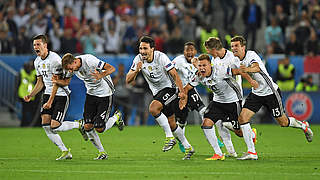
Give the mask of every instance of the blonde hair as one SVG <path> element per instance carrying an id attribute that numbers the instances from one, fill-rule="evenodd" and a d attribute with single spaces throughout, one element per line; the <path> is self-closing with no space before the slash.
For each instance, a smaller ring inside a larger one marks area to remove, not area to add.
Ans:
<path id="1" fill-rule="evenodd" d="M 219 38 L 215 37 L 210 37 L 209 39 L 204 42 L 204 46 L 209 49 L 214 49 L 219 50 L 223 48 L 223 46 Z"/>
<path id="2" fill-rule="evenodd" d="M 71 64 L 72 64 L 75 59 L 75 57 L 70 53 L 66 53 L 62 58 L 62 65 L 63 69 L 67 69 L 67 66 Z"/>

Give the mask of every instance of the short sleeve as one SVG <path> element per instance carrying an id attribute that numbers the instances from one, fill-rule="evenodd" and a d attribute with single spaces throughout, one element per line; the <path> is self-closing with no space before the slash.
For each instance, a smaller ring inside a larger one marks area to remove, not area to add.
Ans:
<path id="1" fill-rule="evenodd" d="M 164 67 L 166 71 L 169 71 L 174 68 L 174 65 L 168 57 L 167 55 L 163 54 L 162 53 L 160 60 L 162 62 L 160 62 Z"/>
<path id="2" fill-rule="evenodd" d="M 141 58 L 139 53 L 134 59 L 130 69 L 133 71 L 135 71 L 138 63 L 140 60 Z"/>
<path id="3" fill-rule="evenodd" d="M 52 61 L 52 66 L 51 70 L 52 68 L 52 73 L 58 75 L 59 74 L 63 74 L 63 71 L 61 63 L 61 59 L 58 60 L 57 58 L 56 60 Z"/>
<path id="4" fill-rule="evenodd" d="M 41 76 L 39 69 L 37 60 L 34 61 L 34 65 L 36 72 L 36 76 Z"/>
<path id="5" fill-rule="evenodd" d="M 89 69 L 95 69 L 99 71 L 99 70 L 103 70 L 105 63 L 105 62 L 92 55 L 88 55 L 87 59 L 87 63 L 89 67 L 92 67 Z"/>

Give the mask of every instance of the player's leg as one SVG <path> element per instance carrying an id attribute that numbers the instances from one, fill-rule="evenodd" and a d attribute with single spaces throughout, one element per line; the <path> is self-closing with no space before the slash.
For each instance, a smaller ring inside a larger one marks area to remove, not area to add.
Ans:
<path id="1" fill-rule="evenodd" d="M 58 158 L 55 160 L 68 159 L 66 158 L 71 159 L 72 157 L 71 152 L 69 155 L 69 151 L 70 151 L 64 144 L 60 136 L 55 132 L 54 132 L 50 126 L 51 124 L 51 120 L 52 110 L 54 106 L 54 103 L 53 103 L 51 108 L 49 109 L 44 109 L 42 108 L 45 101 L 46 103 L 49 98 L 49 95 L 44 94 L 43 97 L 43 99 L 41 103 L 41 112 L 42 126 L 47 136 L 54 144 L 58 146 L 58 148 L 62 151 L 62 155 Z"/>
<path id="2" fill-rule="evenodd" d="M 204 118 L 201 127 L 205 135 L 207 140 L 213 149 L 215 153 L 212 157 L 205 159 L 208 160 L 223 160 L 226 158 L 225 157 L 220 148 L 218 142 L 218 138 L 217 138 L 214 126 L 213 126 L 218 119 L 222 119 L 220 118 L 222 114 L 222 113 L 219 108 L 219 103 L 212 101 L 207 108 L 205 113 L 204 116 Z"/>
<path id="3" fill-rule="evenodd" d="M 298 120 L 293 117 L 287 117 L 283 106 L 281 96 L 281 92 L 279 88 L 272 96 L 268 97 L 267 102 L 267 107 L 270 111 L 271 110 L 272 115 L 277 121 L 281 127 L 286 127 L 299 128 L 303 130 L 305 134 L 306 138 L 308 142 L 311 142 L 313 137 L 313 133 L 310 127 L 308 122 L 304 121 L 302 122 Z"/>

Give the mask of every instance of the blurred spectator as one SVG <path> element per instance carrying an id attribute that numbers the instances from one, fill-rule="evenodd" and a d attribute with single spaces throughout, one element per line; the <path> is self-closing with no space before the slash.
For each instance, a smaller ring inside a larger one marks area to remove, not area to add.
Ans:
<path id="1" fill-rule="evenodd" d="M 34 36 L 40 34 L 46 34 L 47 26 L 48 21 L 47 20 L 44 15 L 44 12 L 40 12 L 35 15 L 35 16 L 31 18 L 31 32 L 32 36 Z"/>
<path id="2" fill-rule="evenodd" d="M 79 23 L 79 21 L 77 17 L 73 15 L 73 12 L 71 8 L 69 7 L 64 7 L 63 26 L 64 31 L 66 29 L 72 29 L 73 33 L 74 34 L 77 29 L 76 28 L 76 23 Z"/>
<path id="3" fill-rule="evenodd" d="M 104 36 L 103 31 L 101 23 L 97 23 L 99 24 L 94 24 L 93 28 L 93 32 L 92 35 L 95 40 L 96 44 L 95 48 L 95 52 L 98 54 L 103 54 L 104 52 L 104 45 L 106 41 L 105 38 L 105 34 Z"/>
<path id="4" fill-rule="evenodd" d="M 303 55 L 304 53 L 304 48 L 302 43 L 301 45 L 301 43 L 297 41 L 296 36 L 296 35 L 293 31 L 290 35 L 290 38 L 288 43 L 286 44 L 285 49 L 285 54 L 288 55 L 292 56 L 297 55 Z"/>
<path id="5" fill-rule="evenodd" d="M 273 51 L 272 54 L 274 53 L 279 54 L 279 53 L 283 53 L 284 43 L 282 30 L 281 29 L 277 22 L 276 18 L 272 18 L 271 21 L 271 25 L 266 27 L 265 34 L 265 38 L 267 46 L 267 48 L 272 48 Z"/>
<path id="6" fill-rule="evenodd" d="M 123 118 L 126 125 L 128 125 L 128 115 L 130 111 L 129 106 L 128 99 L 130 99 L 131 94 L 129 94 L 129 91 L 126 84 L 126 76 L 124 64 L 120 63 L 118 66 L 118 73 L 112 78 L 115 86 L 115 90 L 114 97 L 115 95 L 114 105 L 114 109 L 121 109 L 123 113 Z"/>
<path id="7" fill-rule="evenodd" d="M 212 7 L 213 7 L 212 3 L 214 2 L 210 0 L 204 0 L 197 3 L 197 11 L 199 14 L 201 20 L 200 24 L 208 24 L 212 23 L 213 19 L 214 19 L 213 12 L 214 12 Z"/>
<path id="8" fill-rule="evenodd" d="M 124 35 L 123 40 L 125 52 L 129 54 L 133 54 L 135 53 L 136 43 L 138 40 L 139 27 L 137 23 L 137 18 L 134 16 L 132 19 L 132 25 L 128 27 Z"/>
<path id="9" fill-rule="evenodd" d="M 60 42 L 62 35 L 63 37 L 63 31 L 60 27 L 59 23 L 57 22 L 56 22 L 55 18 L 52 18 L 52 22 L 51 22 L 53 26 L 54 27 L 50 29 L 48 33 L 50 38 L 50 42 L 52 43 L 52 50 L 56 52 L 59 52 L 61 48 L 61 40 Z"/>
<path id="10" fill-rule="evenodd" d="M 281 28 L 282 32 L 282 36 L 283 36 L 285 42 L 286 28 L 288 24 L 288 19 L 287 15 L 284 11 L 282 5 L 278 4 L 279 5 L 276 5 L 275 9 L 275 13 L 274 18 L 275 16 L 277 23 L 278 21 L 278 24 Z"/>
<path id="11" fill-rule="evenodd" d="M 13 45 L 11 37 L 10 39 L 8 35 L 9 30 L 7 25 L 6 23 L 2 23 L 0 26 L 0 53 L 3 54 L 8 54 L 13 52 Z"/>
<path id="12" fill-rule="evenodd" d="M 114 18 L 114 13 L 111 8 L 110 5 L 110 3 L 109 2 L 105 2 L 104 5 L 104 11 L 103 22 L 103 26 L 107 26 L 108 24 L 108 20 L 112 18 L 113 16 Z"/>
<path id="13" fill-rule="evenodd" d="M 194 41 L 195 39 L 196 27 L 196 23 L 194 19 L 192 19 L 191 15 L 189 13 L 185 13 L 183 20 L 181 20 L 179 25 L 181 29 L 183 36 L 182 36 L 184 41 L 186 42 L 189 41 Z"/>
<path id="14" fill-rule="evenodd" d="M 120 18 L 117 16 L 108 20 L 108 24 L 104 26 L 105 30 L 106 39 L 105 48 L 105 53 L 114 53 L 116 54 L 120 52 L 121 39 L 120 36 Z"/>
<path id="15" fill-rule="evenodd" d="M 210 37 L 219 37 L 219 33 L 217 29 L 213 28 L 211 28 L 210 24 L 204 24 L 201 29 L 200 32 L 200 48 L 202 53 L 206 53 L 206 50 L 204 46 L 204 42 Z"/>
<path id="16" fill-rule="evenodd" d="M 235 19 L 237 13 L 237 9 L 238 9 L 236 4 L 234 0 L 219 0 L 221 5 L 221 7 L 223 11 L 224 16 L 223 21 L 223 26 L 225 30 L 228 30 L 230 25 L 232 25 Z M 231 17 L 229 14 L 229 8 L 231 8 Z"/>
<path id="17" fill-rule="evenodd" d="M 306 47 L 306 54 L 309 56 L 316 56 L 320 54 L 320 48 L 317 36 L 315 31 L 312 29 L 310 36 L 311 37 L 307 40 Z"/>
<path id="18" fill-rule="evenodd" d="M 15 38 L 15 42 L 16 54 L 30 54 L 32 53 L 32 49 L 30 41 L 30 39 L 27 35 L 26 37 L 26 28 L 25 26 L 21 26 L 19 29 L 19 33 L 16 39 Z"/>
<path id="19" fill-rule="evenodd" d="M 78 42 L 76 38 L 72 36 L 72 34 L 73 30 L 70 28 L 66 28 L 68 29 L 64 29 L 64 31 L 63 36 L 62 36 L 60 41 L 61 43 L 60 53 L 62 54 L 69 53 L 77 53 L 77 48 L 76 46 Z"/>
<path id="20" fill-rule="evenodd" d="M 165 23 L 166 23 L 166 19 L 165 6 L 164 7 L 161 3 L 161 0 L 154 0 L 152 4 L 148 7 L 148 12 L 147 10 L 149 18 L 158 19 L 160 24 L 161 25 Z"/>
<path id="21" fill-rule="evenodd" d="M 294 65 L 290 63 L 290 59 L 287 57 L 284 58 L 284 59 L 280 61 L 278 67 L 276 75 L 277 83 L 281 91 L 293 91 L 295 87 L 295 82 L 294 77 L 295 73 L 295 69 Z"/>
<path id="22" fill-rule="evenodd" d="M 303 91 L 308 92 L 314 92 L 318 91 L 318 86 L 313 83 L 313 79 L 312 75 L 309 75 L 300 79 L 302 80 L 297 84 L 296 89 L 297 92 Z"/>
<path id="23" fill-rule="evenodd" d="M 144 28 L 146 25 L 147 13 L 147 9 L 145 7 L 145 0 L 137 0 L 136 2 L 136 6 L 134 8 L 134 13 L 136 17 L 136 22 L 139 28 Z"/>
<path id="24" fill-rule="evenodd" d="M 167 52 L 173 54 L 177 54 L 183 51 L 184 43 L 184 39 L 183 41 L 181 30 L 179 26 L 176 26 L 174 30 L 172 32 L 168 41 L 166 45 L 167 49 Z"/>
<path id="25" fill-rule="evenodd" d="M 25 10 L 23 6 L 22 8 L 19 8 L 18 13 L 13 16 L 13 19 L 16 24 L 18 29 L 22 26 L 26 26 L 28 21 L 29 21 L 30 17 L 30 15 L 26 13 L 25 14 Z"/>
<path id="26" fill-rule="evenodd" d="M 100 19 L 99 10 L 100 2 L 102 1 L 96 0 L 86 0 L 88 1 L 83 1 L 85 2 L 84 5 L 84 14 L 86 19 L 91 19 L 95 22 L 93 23 L 100 23 Z"/>
<path id="27" fill-rule="evenodd" d="M 316 33 L 318 40 L 320 37 L 320 9 L 319 9 L 315 11 L 314 18 L 312 20 L 312 25 Z"/>
<path id="28" fill-rule="evenodd" d="M 308 16 L 306 11 L 302 11 L 301 19 L 297 24 L 297 26 L 295 30 L 296 35 L 297 39 L 297 41 L 304 45 L 305 45 L 306 41 L 310 36 L 311 28 L 310 20 Z"/>
<path id="29" fill-rule="evenodd" d="M 256 33 L 257 31 L 261 26 L 262 15 L 261 8 L 258 4 L 256 4 L 255 0 L 249 0 L 249 3 L 246 4 L 243 10 L 242 15 L 243 20 L 245 25 L 245 34 L 244 32 L 245 39 L 248 39 L 249 34 L 253 35 L 252 36 L 251 41 L 251 45 L 250 47 L 251 49 L 255 49 L 256 37 Z"/>
<path id="30" fill-rule="evenodd" d="M 11 7 L 8 7 L 7 12 L 6 21 L 8 25 L 9 29 L 9 37 L 10 37 L 14 39 L 17 37 L 18 33 L 18 29 L 16 24 L 14 20 L 15 10 L 16 9 L 12 6 L 9 6 Z"/>
<path id="31" fill-rule="evenodd" d="M 83 27 L 78 31 L 77 36 L 78 40 L 80 41 L 83 48 L 83 53 L 88 54 L 96 54 L 95 48 L 97 43 L 95 38 L 92 32 L 91 31 L 90 27 L 88 25 L 84 25 L 84 27 Z"/>

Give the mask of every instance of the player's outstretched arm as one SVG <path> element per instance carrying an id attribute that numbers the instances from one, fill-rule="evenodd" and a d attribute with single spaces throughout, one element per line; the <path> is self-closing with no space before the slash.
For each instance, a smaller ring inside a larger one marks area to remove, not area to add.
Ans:
<path id="1" fill-rule="evenodd" d="M 38 76 L 37 79 L 37 81 L 33 90 L 32 90 L 30 94 L 24 97 L 24 101 L 29 102 L 33 96 L 34 96 L 41 91 L 44 85 L 43 81 L 42 76 Z"/>

